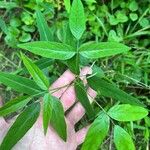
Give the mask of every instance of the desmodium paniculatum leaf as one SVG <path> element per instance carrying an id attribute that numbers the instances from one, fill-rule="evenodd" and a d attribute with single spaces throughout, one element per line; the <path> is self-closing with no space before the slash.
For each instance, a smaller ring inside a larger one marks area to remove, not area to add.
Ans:
<path id="1" fill-rule="evenodd" d="M 77 99 L 78 99 L 85 109 L 88 116 L 90 118 L 94 117 L 94 111 L 92 105 L 91 105 L 89 100 L 87 94 L 86 90 L 81 80 L 80 79 L 76 81 L 75 86 L 75 90 Z"/>
<path id="2" fill-rule="evenodd" d="M 47 78 L 44 74 L 37 66 L 37 65 L 34 64 L 28 57 L 21 53 L 21 57 L 23 61 L 24 64 L 29 72 L 33 78 L 34 80 L 40 88 L 44 90 L 48 90 L 49 86 L 49 82 Z"/>
<path id="3" fill-rule="evenodd" d="M 53 104 L 53 100 L 52 96 L 48 93 L 47 92 L 44 96 L 43 101 L 43 121 L 44 133 L 46 134 L 47 133 L 48 125 L 49 125 L 52 114 Z"/>
<path id="4" fill-rule="evenodd" d="M 112 118 L 118 121 L 136 121 L 141 119 L 147 116 L 148 114 L 148 110 L 142 107 L 138 106 L 136 106 L 128 104 L 122 104 L 120 105 L 116 105 L 109 109 L 111 110 L 108 111 L 108 115 Z"/>
<path id="5" fill-rule="evenodd" d="M 135 150 L 135 147 L 132 139 L 130 135 L 128 134 L 130 133 L 128 133 L 121 127 L 117 125 L 115 125 L 114 130 L 114 142 L 117 150 Z"/>
<path id="6" fill-rule="evenodd" d="M 101 58 L 103 57 L 114 56 L 114 55 L 126 52 L 130 50 L 130 47 L 127 46 L 123 44 L 115 42 L 100 42 L 98 43 L 91 43 L 83 44 L 79 49 L 80 54 L 85 57 L 92 59 Z"/>
<path id="7" fill-rule="evenodd" d="M 18 97 L 9 101 L 5 104 L 3 105 L 5 106 L 0 107 L 0 116 L 4 116 L 9 115 L 9 114 L 19 110 L 19 109 L 24 107 L 31 99 L 29 96 L 20 96 L 22 97 Z"/>
<path id="8" fill-rule="evenodd" d="M 10 87 L 16 91 L 30 95 L 35 95 L 40 93 L 44 90 L 41 90 L 41 89 L 34 81 L 27 78 L 22 77 L 17 75 L 9 74 L 11 73 L 0 72 L 0 83 L 4 84 L 5 85 Z"/>
<path id="9" fill-rule="evenodd" d="M 40 104 L 38 103 L 34 103 L 29 106 L 18 116 L 16 120 L 10 128 L 7 133 L 2 142 L 0 146 L 0 150 L 11 150 L 16 144 L 27 132 L 33 125 L 36 121 L 40 113 Z"/>
<path id="10" fill-rule="evenodd" d="M 59 43 L 55 42 L 41 41 L 35 41 L 37 42 L 32 42 L 24 44 L 20 44 L 17 46 L 23 49 L 27 50 L 35 54 L 39 55 L 43 57 L 56 59 L 65 60 L 72 58 L 75 54 L 75 52 L 74 48 L 66 44 Z"/>
<path id="11" fill-rule="evenodd" d="M 67 128 L 64 116 L 64 112 L 63 107 L 59 99 L 53 96 L 51 96 L 52 100 L 51 98 L 52 102 L 52 106 L 53 106 L 51 119 L 50 120 L 51 124 L 61 138 L 65 141 L 67 140 Z"/>
<path id="12" fill-rule="evenodd" d="M 107 135 L 108 134 L 110 121 L 108 115 L 104 114 L 105 113 L 100 113 L 100 114 L 94 121 L 91 125 L 85 138 L 85 140 L 81 149 L 82 150 L 98 150 L 103 141 Z"/>
<path id="13" fill-rule="evenodd" d="M 78 40 L 80 39 L 82 35 L 85 30 L 86 26 L 85 23 L 85 19 L 84 8 L 82 3 L 81 0 L 73 0 L 73 2 L 71 8 L 69 19 L 69 23 L 70 29 L 75 38 Z"/>
<path id="14" fill-rule="evenodd" d="M 117 100 L 123 103 L 131 104 L 132 105 L 145 106 L 145 105 L 141 103 L 138 99 L 132 96 L 121 90 L 116 86 L 105 79 L 97 76 L 96 75 L 91 77 L 87 78 L 89 86 L 96 91 L 102 95 L 107 97 L 114 98 L 112 99 Z"/>
<path id="15" fill-rule="evenodd" d="M 52 34 L 48 25 L 43 14 L 43 12 L 42 14 L 40 10 L 36 10 L 36 20 L 38 29 L 40 36 L 40 40 L 43 41 L 52 41 L 53 39 Z"/>

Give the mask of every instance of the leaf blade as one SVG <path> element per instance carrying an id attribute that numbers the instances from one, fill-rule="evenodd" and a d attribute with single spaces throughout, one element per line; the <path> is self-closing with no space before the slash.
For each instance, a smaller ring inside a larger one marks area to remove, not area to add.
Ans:
<path id="1" fill-rule="evenodd" d="M 131 137 L 124 129 L 117 125 L 115 125 L 114 130 L 114 142 L 117 149 L 118 150 L 135 150 L 135 147 L 133 141 Z"/>
<path id="2" fill-rule="evenodd" d="M 90 58 L 90 59 L 106 57 L 118 54 L 129 51 L 130 49 L 130 48 L 120 43 L 114 42 L 101 42 L 99 43 L 87 43 L 81 46 L 79 49 L 80 54 L 84 57 Z"/>
<path id="3" fill-rule="evenodd" d="M 52 114 L 52 98 L 48 92 L 46 95 L 45 93 L 43 100 L 44 100 L 43 109 L 43 121 L 44 133 L 46 136 L 46 134 L 48 127 Z"/>
<path id="4" fill-rule="evenodd" d="M 69 19 L 69 23 L 70 29 L 72 33 L 78 41 L 80 39 L 82 35 L 85 30 L 86 26 L 85 28 L 85 21 L 84 8 L 82 3 L 81 0 L 73 0 L 73 1 L 70 13 Z"/>
<path id="5" fill-rule="evenodd" d="M 43 14 L 42 14 L 40 10 L 36 10 L 36 21 L 38 29 L 40 36 L 40 40 L 43 41 L 52 41 L 53 40 L 52 35 L 52 34 L 46 21 Z"/>
<path id="6" fill-rule="evenodd" d="M 91 129 L 89 129 L 84 142 L 81 150 L 85 150 L 89 149 L 90 150 L 95 150 L 99 149 L 100 146 L 102 142 L 106 136 L 109 130 L 109 123 L 110 125 L 109 117 L 105 114 L 103 113 L 99 115 L 92 124 L 90 128 Z"/>
<path id="7" fill-rule="evenodd" d="M 53 96 L 52 95 L 53 103 L 53 108 L 52 112 L 51 121 L 50 119 L 51 124 L 56 131 L 63 140 L 66 141 L 67 137 L 66 124 L 64 116 L 64 112 L 63 107 L 60 101 L 60 100 Z"/>
<path id="8" fill-rule="evenodd" d="M 91 105 L 86 92 L 85 89 L 85 88 L 81 80 L 77 80 L 74 87 L 75 87 L 75 91 L 77 99 L 78 99 L 85 109 L 88 116 L 90 118 L 94 117 L 94 111 Z"/>
<path id="9" fill-rule="evenodd" d="M 4 116 L 8 115 L 13 112 L 14 112 L 23 107 L 32 99 L 28 96 L 22 96 L 17 98 L 16 98 L 7 102 L 4 106 L 0 108 L 0 116 Z"/>
<path id="10" fill-rule="evenodd" d="M 0 72 L 0 82 L 7 86 L 8 86 L 17 91 L 20 92 L 30 95 L 35 95 L 43 91 L 37 86 L 37 84 L 35 82 L 29 79 L 16 75 L 10 74 L 11 73 Z"/>
<path id="11" fill-rule="evenodd" d="M 70 46 L 69 45 L 55 42 L 41 41 L 37 42 L 32 42 L 24 44 L 19 44 L 18 47 L 19 47 L 26 50 L 38 55 L 42 56 L 43 57 L 56 59 L 65 60 L 72 58 L 75 54 L 74 48 L 73 48 Z"/>
<path id="12" fill-rule="evenodd" d="M 141 106 L 145 106 L 144 104 L 139 101 L 139 100 L 123 91 L 118 88 L 113 84 L 110 83 L 103 78 L 95 76 L 91 77 L 87 79 L 88 80 L 88 84 L 89 84 L 91 88 L 99 93 L 101 93 L 101 95 L 112 98 L 115 100 L 117 100 L 123 103 L 125 103 L 133 105 Z"/>
<path id="13" fill-rule="evenodd" d="M 46 90 L 49 88 L 49 82 L 48 80 L 42 71 L 31 61 L 28 57 L 21 53 L 21 56 L 24 64 L 33 78 L 34 80 L 41 89 Z"/>
<path id="14" fill-rule="evenodd" d="M 16 120 L 7 133 L 4 139 L 3 140 L 2 144 L 0 145 L 0 149 L 3 150 L 7 150 L 5 149 L 9 150 L 20 140 L 33 125 L 36 121 L 39 115 L 40 111 L 40 105 L 38 102 L 37 104 L 33 104 L 25 109 L 17 118 Z"/>
<path id="15" fill-rule="evenodd" d="M 128 104 L 123 104 L 121 105 L 116 105 L 109 109 L 108 113 L 110 117 L 118 121 L 136 121 L 141 119 L 147 116 L 148 115 L 148 111 L 145 108 L 137 106 L 133 106 Z"/>

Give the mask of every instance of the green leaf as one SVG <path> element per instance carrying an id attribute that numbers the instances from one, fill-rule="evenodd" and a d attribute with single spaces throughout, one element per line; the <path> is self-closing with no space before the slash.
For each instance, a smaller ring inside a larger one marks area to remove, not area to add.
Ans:
<path id="1" fill-rule="evenodd" d="M 147 116 L 148 115 L 148 111 L 144 108 L 139 106 L 134 106 L 127 104 L 123 104 L 121 105 L 116 105 L 111 108 L 110 109 L 108 112 L 109 116 L 114 119 L 118 121 L 134 121 L 139 120 Z"/>
<path id="2" fill-rule="evenodd" d="M 1 1 L 0 4 L 0 8 L 5 9 L 3 8 L 7 9 L 10 9 L 18 7 L 17 3 L 13 2 L 11 2 Z"/>
<path id="3" fill-rule="evenodd" d="M 79 100 L 85 109 L 88 116 L 90 118 L 94 117 L 94 111 L 92 107 L 88 98 L 87 93 L 83 84 L 81 80 L 77 80 L 75 83 L 75 90 L 77 99 Z"/>
<path id="4" fill-rule="evenodd" d="M 92 124 L 90 128 L 89 129 L 84 142 L 81 150 L 97 150 L 101 147 L 100 146 L 104 139 L 107 135 L 108 134 L 110 121 L 108 116 L 106 114 L 102 113 L 95 119 L 95 120 Z"/>
<path id="5" fill-rule="evenodd" d="M 17 98 L 16 98 L 7 102 L 4 106 L 0 108 L 0 116 L 4 116 L 9 115 L 9 114 L 14 112 L 20 109 L 21 108 L 22 108 L 32 99 L 28 96 L 22 96 Z"/>
<path id="6" fill-rule="evenodd" d="M 79 56 L 77 53 L 76 55 L 71 58 L 72 59 L 67 60 L 67 64 L 69 68 L 69 70 L 72 70 L 70 71 L 77 75 L 79 75 L 80 71 L 79 66 Z"/>
<path id="7" fill-rule="evenodd" d="M 52 60 L 48 58 L 41 58 L 41 59 L 34 61 L 34 64 L 38 66 L 39 70 L 40 68 L 41 70 L 46 68 L 53 64 L 53 60 Z M 20 75 L 27 74 L 29 73 L 25 67 L 24 67 L 22 68 L 21 68 L 17 70 L 14 72 L 12 73 L 14 74 L 19 73 Z"/>
<path id="8" fill-rule="evenodd" d="M 0 72 L 0 83 L 2 83 L 7 86 L 8 86 L 17 91 L 23 93 L 30 95 L 35 95 L 41 93 L 42 91 L 33 80 L 28 79 L 17 75 L 9 74 L 11 73 Z"/>
<path id="9" fill-rule="evenodd" d="M 51 121 L 50 121 L 53 127 L 59 135 L 65 142 L 67 138 L 66 124 L 64 116 L 64 112 L 63 107 L 59 99 L 55 97 L 52 96 L 53 109 L 52 112 Z"/>
<path id="10" fill-rule="evenodd" d="M 78 41 L 80 39 L 82 35 L 85 30 L 86 26 L 85 25 L 85 19 L 84 8 L 82 3 L 81 0 L 73 0 L 73 1 L 70 13 L 69 19 L 69 23 L 70 29 L 72 33 Z"/>
<path id="11" fill-rule="evenodd" d="M 139 100 L 132 96 L 121 90 L 116 86 L 113 84 L 112 84 L 103 78 L 97 76 L 93 76 L 89 78 L 88 79 L 88 83 L 91 88 L 99 93 L 104 96 L 112 98 L 119 101 L 123 103 L 127 103 L 133 105 L 146 106 L 139 101 Z"/>
<path id="12" fill-rule="evenodd" d="M 99 58 L 111 56 L 125 52 L 129 51 L 130 49 L 130 48 L 120 43 L 114 42 L 102 42 L 98 43 L 87 43 L 81 46 L 79 49 L 80 54 L 85 57 L 92 59 L 97 58 Z"/>
<path id="13" fill-rule="evenodd" d="M 36 104 L 33 104 L 29 106 L 18 116 L 16 120 L 10 128 L 5 137 L 3 140 L 3 141 L 0 147 L 0 150 L 11 150 L 16 143 L 22 138 L 33 125 L 36 121 L 39 115 L 40 111 L 40 104 L 38 103 L 34 103 Z"/>
<path id="14" fill-rule="evenodd" d="M 22 42 L 27 42 L 31 40 L 31 34 L 29 33 L 23 32 L 21 36 L 19 37 L 19 41 Z"/>
<path id="15" fill-rule="evenodd" d="M 38 30 L 40 34 L 40 40 L 43 41 L 52 41 L 53 37 L 52 39 L 52 34 L 48 25 L 43 14 L 42 14 L 40 10 L 37 10 L 36 13 L 36 19 Z"/>
<path id="16" fill-rule="evenodd" d="M 21 53 L 21 56 L 24 64 L 33 78 L 34 80 L 41 89 L 46 90 L 49 88 L 49 82 L 47 78 L 44 74 L 31 60 L 26 56 Z"/>
<path id="17" fill-rule="evenodd" d="M 70 6 L 71 8 L 70 4 L 70 0 L 64 0 L 64 4 L 66 9 L 69 14 L 70 11 Z"/>
<path id="18" fill-rule="evenodd" d="M 135 147 L 133 141 L 131 137 L 124 129 L 117 125 L 115 125 L 114 130 L 114 142 L 117 149 L 118 150 L 135 150 Z"/>
<path id="19" fill-rule="evenodd" d="M 0 16 L 0 29 L 6 34 L 8 34 L 8 29 L 6 24 L 4 20 L 4 18 L 3 20 Z"/>
<path id="20" fill-rule="evenodd" d="M 17 46 L 23 49 L 27 50 L 35 54 L 39 55 L 43 57 L 56 59 L 65 60 L 72 58 L 75 54 L 75 52 L 74 48 L 68 45 L 60 43 L 54 42 L 42 41 L 38 41 L 40 42 L 32 42 L 24 44 L 20 44 Z"/>
<path id="21" fill-rule="evenodd" d="M 52 114 L 52 106 L 53 108 L 52 104 L 52 100 L 53 100 L 49 93 L 45 94 L 45 95 L 43 99 L 44 103 L 43 101 L 44 105 L 43 103 L 43 121 L 44 133 L 46 134 L 48 128 L 48 124 L 49 125 Z"/>

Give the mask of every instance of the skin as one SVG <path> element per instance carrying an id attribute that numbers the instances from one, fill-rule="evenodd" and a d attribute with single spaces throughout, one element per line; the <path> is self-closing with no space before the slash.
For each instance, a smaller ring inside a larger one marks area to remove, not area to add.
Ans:
<path id="1" fill-rule="evenodd" d="M 65 150 L 75 150 L 79 144 L 80 145 L 84 140 L 89 126 L 85 127 L 78 131 L 75 131 L 74 125 L 85 115 L 85 111 L 84 109 L 79 102 L 77 102 L 74 107 L 70 110 L 66 117 L 67 129 L 67 141 L 65 142 L 60 138 L 51 126 L 49 126 L 46 136 L 44 134 L 43 130 L 42 117 L 42 113 L 39 117 L 37 121 L 34 125 L 25 135 L 13 148 L 13 150 Z M 62 76 L 56 81 L 53 84 L 50 88 L 51 89 L 59 88 L 61 88 L 52 95 L 60 99 L 63 105 L 65 111 L 67 110 L 75 103 L 76 99 L 74 88 L 75 87 L 71 86 L 62 88 L 59 87 L 62 87 L 71 83 L 75 78 L 75 77 L 71 72 L 67 70 L 68 71 L 64 72 Z M 0 143 L 1 143 L 9 128 L 12 124 L 14 120 L 9 121 L 11 122 L 6 122 L 1 116 L 0 118 Z M 81 74 L 83 80 L 86 85 L 86 81 L 83 76 L 91 72 L 90 68 L 86 67 L 87 68 L 82 69 Z M 92 100 L 96 95 L 95 91 L 89 88 L 88 92 L 90 96 L 89 98 L 92 103 Z M 2 106 L 2 102 L 0 99 L 0 103 Z"/>

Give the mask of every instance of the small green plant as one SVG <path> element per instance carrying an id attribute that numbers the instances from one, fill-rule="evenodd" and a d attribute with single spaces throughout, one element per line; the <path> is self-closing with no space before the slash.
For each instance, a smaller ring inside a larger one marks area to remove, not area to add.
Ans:
<path id="1" fill-rule="evenodd" d="M 100 95 L 110 98 L 117 101 L 117 104 L 104 108 L 98 105 L 101 109 L 97 114 L 89 100 L 87 90 L 80 78 L 80 70 L 82 66 L 82 62 L 83 58 L 94 60 L 100 58 L 107 57 L 127 52 L 131 49 L 123 44 L 115 42 L 96 42 L 90 41 L 86 43 L 82 43 L 81 38 L 86 28 L 86 20 L 84 12 L 84 8 L 81 0 L 74 0 L 71 7 L 69 1 L 65 1 L 67 11 L 69 14 L 69 25 L 67 22 L 64 34 L 65 37 L 62 41 L 62 43 L 54 42 L 51 37 L 51 33 L 45 20 L 44 17 L 40 11 L 36 12 L 39 33 L 41 41 L 37 41 L 18 45 L 18 47 L 40 56 L 50 59 L 57 59 L 64 62 L 68 67 L 76 76 L 76 77 L 73 83 L 74 84 L 76 96 L 85 109 L 89 120 L 94 120 L 86 136 L 85 140 L 81 149 L 84 150 L 94 150 L 98 149 L 109 132 L 110 126 L 113 126 L 114 142 L 117 150 L 122 150 L 124 149 L 131 150 L 135 149 L 134 143 L 129 133 L 125 129 L 118 125 L 121 122 L 130 122 L 139 120 L 147 116 L 148 112 L 145 105 L 137 99 L 129 94 L 128 94 L 120 89 L 105 76 L 101 69 L 92 65 L 91 67 L 93 72 L 84 77 L 87 79 L 87 84 Z M 0 82 L 5 85 L 10 87 L 16 91 L 24 93 L 19 97 L 10 101 L 0 108 L 0 116 L 5 116 L 15 112 L 21 112 L 14 123 L 6 134 L 0 147 L 1 150 L 7 149 L 8 150 L 12 148 L 26 133 L 34 124 L 40 114 L 41 106 L 39 98 L 42 97 L 43 123 L 44 132 L 46 135 L 49 124 L 51 124 L 61 138 L 66 141 L 67 137 L 66 128 L 66 124 L 64 116 L 64 111 L 61 103 L 58 98 L 57 98 L 52 95 L 53 90 L 48 89 L 51 85 L 48 79 L 42 71 L 40 66 L 35 63 L 29 58 L 25 54 L 21 53 L 21 58 L 32 79 L 26 78 L 18 75 L 2 72 L 0 72 Z M 123 17 L 118 14 L 118 17 L 122 18 Z M 131 9 L 134 9 L 131 5 Z"/>

